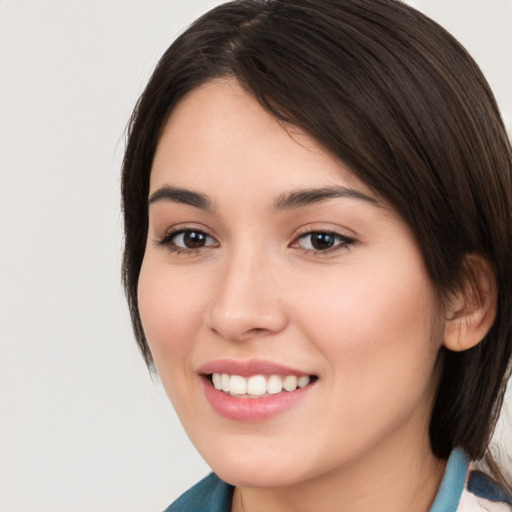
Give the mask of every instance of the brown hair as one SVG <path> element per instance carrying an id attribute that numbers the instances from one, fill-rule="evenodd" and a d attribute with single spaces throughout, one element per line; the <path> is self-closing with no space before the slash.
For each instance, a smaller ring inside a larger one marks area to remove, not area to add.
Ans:
<path id="1" fill-rule="evenodd" d="M 494 97 L 476 63 L 450 34 L 422 14 L 395 0 L 242 0 L 222 4 L 196 21 L 163 55 L 136 107 L 131 120 L 122 176 L 122 193 L 125 228 L 123 277 L 136 337 L 148 366 L 153 365 L 138 311 L 137 286 L 147 238 L 149 181 L 153 158 L 160 134 L 171 112 L 183 96 L 206 81 L 225 76 L 233 77 L 275 117 L 301 127 L 347 164 L 358 177 L 392 204 L 414 232 L 433 284 L 441 300 L 462 286 L 470 271 L 466 264 L 468 254 L 480 254 L 489 261 L 495 271 L 498 294 L 498 310 L 494 324 L 484 340 L 472 349 L 458 353 L 440 350 L 441 377 L 430 425 L 431 446 L 436 456 L 446 458 L 454 447 L 461 447 L 473 458 L 480 458 L 485 451 L 502 403 L 512 345 L 512 152 Z"/>

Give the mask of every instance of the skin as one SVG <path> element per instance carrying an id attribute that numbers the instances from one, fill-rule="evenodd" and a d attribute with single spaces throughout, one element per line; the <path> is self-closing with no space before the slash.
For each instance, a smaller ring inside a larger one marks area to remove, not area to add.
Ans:
<path id="1" fill-rule="evenodd" d="M 164 130 L 154 158 L 150 184 L 149 231 L 139 282 L 139 306 L 144 329 L 160 378 L 190 438 L 212 469 L 223 479 L 236 486 L 232 511 L 371 511 L 429 510 L 439 485 L 445 465 L 431 454 L 428 438 L 428 422 L 437 381 L 436 358 L 443 341 L 444 315 L 435 307 L 434 292 L 427 277 L 422 256 L 407 224 L 379 197 L 353 175 L 347 167 L 299 129 L 280 124 L 233 80 L 213 81 L 189 93 L 174 110 Z M 220 416 L 206 400 L 198 368 L 217 359 L 261 359 L 287 365 L 319 378 L 302 400 L 284 412 L 261 422 L 240 422 Z M 360 197 L 334 197 L 310 204 L 276 209 L 275 204 L 298 190 L 343 186 Z M 166 186 L 185 189 L 207 196 L 211 208 L 153 195 Z M 173 229 L 205 232 L 205 245 L 190 251 L 183 244 L 183 237 L 168 235 Z M 332 250 L 312 250 L 310 231 L 339 233 Z"/>

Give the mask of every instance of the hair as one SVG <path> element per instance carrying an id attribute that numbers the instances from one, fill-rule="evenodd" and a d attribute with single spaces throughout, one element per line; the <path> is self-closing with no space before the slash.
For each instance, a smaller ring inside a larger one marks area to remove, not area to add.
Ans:
<path id="1" fill-rule="evenodd" d="M 460 43 L 433 21 L 397 0 L 239 0 L 220 5 L 197 20 L 168 49 L 159 62 L 131 117 L 122 174 L 122 193 L 125 239 L 122 274 L 136 339 L 150 369 L 153 365 L 138 309 L 137 286 L 147 238 L 149 181 L 154 154 L 163 129 L 176 104 L 190 91 L 216 78 L 234 78 L 276 118 L 301 128 L 349 166 L 355 175 L 393 206 L 411 228 L 422 253 L 431 283 L 440 301 L 464 287 L 472 273 L 468 255 L 482 255 L 495 272 L 497 291 L 497 315 L 489 332 L 479 344 L 467 351 L 455 352 L 442 348 L 439 355 L 440 379 L 430 421 L 430 441 L 434 455 L 445 459 L 454 447 L 462 447 L 474 460 L 482 457 L 490 440 L 503 400 L 512 348 L 512 150 L 493 95 L 479 68 Z"/>

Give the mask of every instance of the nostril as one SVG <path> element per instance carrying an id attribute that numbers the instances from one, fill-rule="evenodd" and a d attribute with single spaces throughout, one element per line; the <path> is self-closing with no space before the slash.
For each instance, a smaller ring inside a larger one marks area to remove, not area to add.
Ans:
<path id="1" fill-rule="evenodd" d="M 263 328 L 254 328 L 250 330 L 247 332 L 254 334 L 258 334 L 266 332 L 268 332 L 268 330 Z"/>
<path id="2" fill-rule="evenodd" d="M 227 324 L 217 327 L 211 327 L 211 332 L 218 336 L 230 341 L 239 342 L 250 340 L 252 338 L 258 338 L 272 335 L 275 332 L 271 329 L 262 327 L 255 327 L 244 330 L 243 326 L 241 327 L 236 324 Z"/>

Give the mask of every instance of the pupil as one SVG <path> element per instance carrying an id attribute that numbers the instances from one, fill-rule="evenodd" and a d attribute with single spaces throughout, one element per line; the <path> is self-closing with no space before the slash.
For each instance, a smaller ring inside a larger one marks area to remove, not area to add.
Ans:
<path id="1" fill-rule="evenodd" d="M 312 235 L 311 243 L 313 247 L 318 250 L 323 250 L 331 248 L 335 242 L 335 237 L 328 233 L 316 233 Z"/>
<path id="2" fill-rule="evenodd" d="M 184 242 L 187 248 L 191 248 L 191 249 L 203 247 L 205 243 L 206 239 L 206 235 L 204 233 L 191 231 L 184 234 Z"/>

